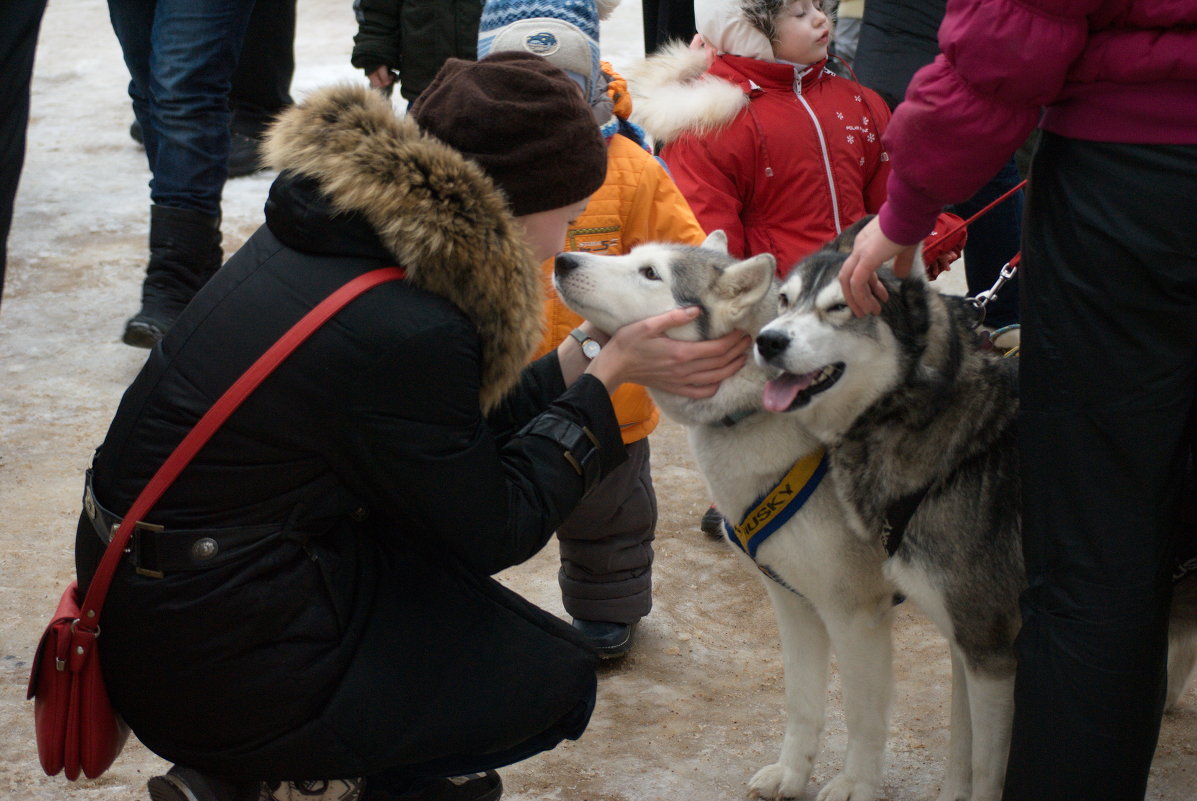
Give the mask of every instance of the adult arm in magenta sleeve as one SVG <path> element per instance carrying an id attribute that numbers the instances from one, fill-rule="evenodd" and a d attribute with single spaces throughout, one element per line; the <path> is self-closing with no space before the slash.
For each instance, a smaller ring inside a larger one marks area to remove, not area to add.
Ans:
<path id="1" fill-rule="evenodd" d="M 915 75 L 883 138 L 894 165 L 888 183 L 888 198 L 880 213 L 880 226 L 887 237 L 900 244 L 913 245 L 929 233 L 942 206 L 967 199 L 994 174 L 1027 137 L 1039 120 L 1041 109 L 1058 98 L 1070 65 L 1084 49 L 1088 33 L 1087 16 L 1100 4 L 1094 0 L 949 0 L 939 35 L 941 55 Z"/>

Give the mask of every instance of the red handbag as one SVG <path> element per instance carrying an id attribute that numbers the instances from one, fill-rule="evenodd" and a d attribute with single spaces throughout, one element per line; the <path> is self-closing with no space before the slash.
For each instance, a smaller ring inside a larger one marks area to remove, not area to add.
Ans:
<path id="1" fill-rule="evenodd" d="M 231 414 L 292 351 L 352 299 L 379 284 L 405 278 L 401 267 L 375 269 L 349 281 L 306 314 L 240 376 L 203 416 L 160 467 L 124 516 L 106 549 L 85 596 L 80 601 L 77 582 L 72 582 L 65 591 L 53 618 L 42 637 L 33 661 L 26 698 L 34 699 L 35 730 L 40 763 L 48 776 L 61 772 L 72 782 L 82 773 L 89 778 L 96 778 L 111 766 L 124 746 L 130 730 L 110 704 L 102 675 L 98 645 L 102 605 L 131 532 L 200 449 Z"/>

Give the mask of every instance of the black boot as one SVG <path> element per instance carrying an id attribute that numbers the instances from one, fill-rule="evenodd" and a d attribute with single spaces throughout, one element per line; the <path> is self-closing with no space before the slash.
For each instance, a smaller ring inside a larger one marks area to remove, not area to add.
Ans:
<path id="1" fill-rule="evenodd" d="M 623 623 L 574 619 L 571 624 L 575 630 L 579 631 L 591 646 L 595 648 L 600 659 L 611 659 L 623 657 L 630 651 L 638 621 Z"/>
<path id="2" fill-rule="evenodd" d="M 142 290 L 142 303 L 140 311 L 127 321 L 122 341 L 132 346 L 150 348 L 165 336 L 183 309 L 196 293 L 219 268 L 222 260 L 220 224 L 219 217 L 185 209 L 155 205 L 151 209 L 149 244 L 150 257 Z"/>
<path id="3" fill-rule="evenodd" d="M 261 782 L 250 782 L 238 783 L 225 780 L 185 766 L 175 765 L 165 775 L 153 777 L 147 783 L 151 801 L 258 801 L 261 789 Z"/>
<path id="4" fill-rule="evenodd" d="M 234 178 L 253 174 L 264 169 L 259 149 L 262 143 L 261 136 L 252 135 L 233 130 L 231 134 L 230 151 L 228 163 L 228 178 Z"/>

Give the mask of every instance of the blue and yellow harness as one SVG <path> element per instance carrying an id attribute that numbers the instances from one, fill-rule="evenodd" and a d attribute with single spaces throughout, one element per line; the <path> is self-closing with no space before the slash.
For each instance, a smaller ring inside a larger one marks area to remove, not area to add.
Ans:
<path id="1" fill-rule="evenodd" d="M 819 449 L 798 460 L 772 490 L 759 498 L 752 504 L 740 523 L 734 526 L 725 520 L 724 527 L 729 540 L 756 561 L 756 554 L 761 544 L 790 520 L 804 505 L 820 484 L 828 469 L 828 461 L 825 449 Z M 793 592 L 797 592 L 768 567 L 757 562 L 758 568 L 767 576 Z"/>

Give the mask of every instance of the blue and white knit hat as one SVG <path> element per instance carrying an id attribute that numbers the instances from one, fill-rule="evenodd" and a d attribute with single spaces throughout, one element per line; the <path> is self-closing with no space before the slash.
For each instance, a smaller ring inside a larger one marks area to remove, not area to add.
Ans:
<path id="1" fill-rule="evenodd" d="M 493 52 L 517 50 L 542 56 L 569 75 L 577 82 L 590 105 L 603 117 L 600 124 L 610 117 L 610 104 L 606 94 L 607 82 L 600 68 L 599 24 L 618 4 L 619 0 L 493 0 L 487 0 L 483 9 L 480 22 L 477 55 L 481 59 Z"/>

